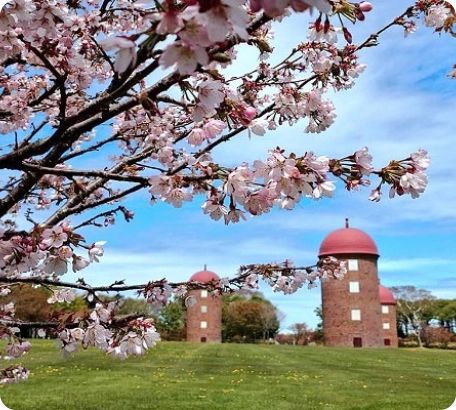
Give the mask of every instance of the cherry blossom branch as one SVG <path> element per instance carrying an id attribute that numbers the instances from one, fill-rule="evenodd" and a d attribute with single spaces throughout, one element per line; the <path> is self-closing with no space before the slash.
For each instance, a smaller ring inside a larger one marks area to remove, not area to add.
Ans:
<path id="1" fill-rule="evenodd" d="M 238 275 L 230 279 L 226 278 L 219 281 L 202 282 L 194 281 L 169 282 L 165 279 L 158 280 L 136 285 L 124 285 L 122 280 L 106 286 L 90 286 L 81 280 L 75 283 L 36 277 L 26 277 L 14 278 L 0 277 L 0 284 L 14 285 L 23 284 L 43 285 L 59 288 L 67 288 L 84 291 L 93 294 L 97 292 L 112 292 L 141 291 L 154 288 L 163 288 L 178 289 L 184 287 L 188 290 L 197 289 L 222 290 L 226 291 L 230 286 L 243 284 L 245 280 L 251 275 L 257 275 L 268 279 L 278 273 L 285 277 L 290 277 L 297 273 L 303 272 L 310 274 L 317 268 L 332 270 L 341 268 L 344 269 L 345 265 L 334 258 L 326 258 L 313 265 L 294 267 L 289 261 L 279 264 L 275 263 L 269 264 L 252 264 L 241 266 Z"/>
<path id="2" fill-rule="evenodd" d="M 399 16 L 392 21 L 381 29 L 376 32 L 372 34 L 364 41 L 356 47 L 356 50 L 360 50 L 364 48 L 378 45 L 378 38 L 382 33 L 386 31 L 390 28 L 396 25 L 400 25 L 400 22 L 406 17 L 410 17 L 415 14 L 414 11 L 415 7 L 411 6 Z"/>
<path id="3" fill-rule="evenodd" d="M 23 327 L 38 328 L 56 328 L 61 325 L 60 322 L 56 321 L 30 321 L 16 320 L 0 319 L 0 325 L 2 325 L 10 327 L 20 327 L 25 326 Z"/>
<path id="4" fill-rule="evenodd" d="M 95 144 L 84 149 L 62 156 L 61 161 L 62 163 L 79 156 L 81 156 L 87 153 L 97 151 L 104 146 L 112 142 L 119 141 L 117 140 L 122 140 L 122 135 L 118 133 L 116 133 L 110 137 L 103 140 Z"/>
<path id="5" fill-rule="evenodd" d="M 102 171 L 78 170 L 58 168 L 51 168 L 29 163 L 24 161 L 17 169 L 21 169 L 25 171 L 29 170 L 41 174 L 47 174 L 60 175 L 70 177 L 78 176 L 89 177 L 99 177 L 107 180 L 111 180 L 127 182 L 132 182 L 143 183 L 145 187 L 147 184 L 147 178 L 139 176 L 133 175 L 125 175 Z"/>
<path id="6" fill-rule="evenodd" d="M 60 113 L 59 117 L 63 120 L 66 116 L 67 96 L 66 88 L 65 87 L 65 83 L 66 75 L 61 75 L 58 71 L 53 65 L 47 58 L 44 54 L 31 44 L 27 42 L 21 36 L 19 37 L 30 50 L 32 50 L 35 55 L 42 61 L 44 65 L 56 78 L 55 83 L 57 84 L 60 91 Z"/>
<path id="7" fill-rule="evenodd" d="M 133 218 L 133 214 L 127 210 L 124 206 L 119 206 L 115 208 L 104 212 L 102 212 L 80 223 L 73 228 L 75 231 L 85 226 L 91 225 L 98 226 L 102 226 L 96 221 L 100 218 L 111 217 L 121 211 L 126 221 L 128 222 Z"/>

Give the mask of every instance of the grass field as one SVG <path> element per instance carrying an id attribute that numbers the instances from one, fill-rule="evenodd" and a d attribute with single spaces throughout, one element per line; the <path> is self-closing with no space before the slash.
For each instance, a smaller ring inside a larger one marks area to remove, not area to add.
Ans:
<path id="1" fill-rule="evenodd" d="M 13 410 L 29 409 L 38 410 L 96 409 L 105 410 L 153 409 L 211 410 L 215 409 L 278 410 L 301 409 L 354 409 L 443 410 L 452 403 L 456 395 L 456 352 L 433 350 L 340 349 L 317 347 L 248 345 L 225 344 L 219 345 L 175 343 L 161 343 L 145 357 L 121 361 L 107 357 L 95 350 L 81 352 L 64 360 L 51 341 L 35 341 L 32 352 L 19 361 L 31 370 L 30 379 L 23 383 L 0 387 L 0 396 L 4 403 Z"/>

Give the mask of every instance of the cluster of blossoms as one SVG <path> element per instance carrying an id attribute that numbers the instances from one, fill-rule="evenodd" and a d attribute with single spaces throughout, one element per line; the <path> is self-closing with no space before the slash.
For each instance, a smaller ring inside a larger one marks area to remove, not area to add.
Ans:
<path id="1" fill-rule="evenodd" d="M 31 344 L 27 341 L 22 340 L 17 334 L 21 331 L 16 327 L 7 325 L 14 322 L 15 310 L 15 305 L 12 301 L 8 303 L 0 306 L 0 339 L 7 341 L 3 354 L 3 359 L 7 360 L 20 357 L 30 350 Z"/>
<path id="2" fill-rule="evenodd" d="M 74 232 L 68 224 L 62 224 L 42 230 L 38 228 L 29 234 L 25 234 L 5 229 L 0 230 L 0 260 L 1 276 L 10 278 L 19 276 L 26 273 L 31 273 L 35 276 L 44 275 L 64 275 L 68 270 L 68 266 L 70 263 L 74 273 L 85 268 L 92 262 L 98 262 L 104 252 L 103 247 L 105 242 L 101 241 L 87 246 L 88 259 L 74 253 L 74 248 L 82 246 L 82 237 Z"/>
<path id="3" fill-rule="evenodd" d="M 52 296 L 47 299 L 48 304 L 61 303 L 69 303 L 75 300 L 76 296 L 76 292 L 71 289 L 67 289 L 63 288 L 65 289 L 57 289 L 53 290 Z"/>
<path id="4" fill-rule="evenodd" d="M 249 265 L 241 267 L 240 274 L 244 276 L 243 287 L 247 289 L 257 289 L 259 280 L 262 277 L 270 287 L 276 292 L 281 292 L 285 294 L 290 294 L 294 293 L 305 285 L 310 289 L 316 287 L 318 280 L 342 279 L 347 272 L 345 261 L 340 261 L 333 257 L 327 257 L 320 260 L 316 266 L 301 268 L 295 267 L 291 261 L 286 261 L 282 264 L 254 265 Z"/>
<path id="5" fill-rule="evenodd" d="M 425 26 L 432 28 L 437 32 L 447 32 L 454 36 L 454 26 L 456 22 L 456 17 L 454 7 L 448 2 L 444 0 L 417 0 L 415 5 L 406 15 L 401 18 L 396 20 L 396 23 L 404 27 L 404 34 L 407 36 L 415 32 L 417 28 L 416 18 L 422 16 L 423 18 Z"/>
<path id="6" fill-rule="evenodd" d="M 402 164 L 399 168 L 405 171 L 400 182 L 393 175 L 386 177 L 392 170 L 391 164 L 380 172 L 374 172 L 372 157 L 364 147 L 350 156 L 339 160 L 331 160 L 326 157 L 318 157 L 310 152 L 301 157 L 293 155 L 287 156 L 279 149 L 272 151 L 266 161 L 256 160 L 252 166 L 245 164 L 235 169 L 216 168 L 215 164 L 208 162 L 204 166 L 200 163 L 194 166 L 200 171 L 204 170 L 205 176 L 195 177 L 194 183 L 178 175 L 173 177 L 162 175 L 152 176 L 149 180 L 151 194 L 180 208 L 183 201 L 190 201 L 201 188 L 201 180 L 209 179 L 221 181 L 217 189 L 213 184 L 207 200 L 202 207 L 205 213 L 215 220 L 224 219 L 225 223 L 236 222 L 244 218 L 245 210 L 252 215 L 259 215 L 269 211 L 274 205 L 291 210 L 303 196 L 316 199 L 326 196 L 331 196 L 336 186 L 329 178 L 335 176 L 342 180 L 349 190 L 370 184 L 369 174 L 378 174 L 384 183 L 391 184 L 393 189 L 402 194 L 407 193 L 414 197 L 425 188 L 425 168 L 408 159 L 392 162 Z M 424 151 L 419 151 L 411 156 L 416 159 L 421 155 L 426 155 Z M 421 188 L 417 189 L 416 182 L 419 178 L 422 182 Z M 421 162 L 428 164 L 428 157 Z"/>
<path id="7" fill-rule="evenodd" d="M 386 183 L 390 185 L 389 196 L 392 199 L 396 194 L 400 195 L 409 194 L 413 198 L 417 198 L 425 191 L 428 181 L 427 176 L 425 172 L 429 165 L 430 159 L 426 150 L 420 149 L 409 157 L 401 161 L 391 161 L 389 165 L 383 168 L 379 173 L 382 180 L 379 186 L 372 191 L 370 198 L 373 201 L 379 201 L 381 196 L 381 189 L 383 184 Z"/>
<path id="8" fill-rule="evenodd" d="M 151 319 L 138 318 L 132 319 L 116 319 L 114 315 L 117 302 L 110 302 L 108 303 L 98 303 L 95 308 L 85 319 L 77 321 L 78 327 L 69 328 L 69 327 L 60 330 L 57 335 L 64 353 L 67 354 L 76 351 L 80 344 L 84 349 L 90 346 L 94 346 L 117 357 L 124 358 L 131 355 L 143 355 L 146 350 L 154 346 L 160 339 Z"/>
<path id="9" fill-rule="evenodd" d="M 127 326 L 122 329 L 122 332 L 118 332 L 115 339 L 112 343 L 108 350 L 108 352 L 117 357 L 122 358 L 126 358 L 129 356 L 138 356 L 142 355 L 150 348 L 154 347 L 160 339 L 160 337 L 155 328 L 151 319 L 138 318 L 129 322 Z"/>
<path id="10" fill-rule="evenodd" d="M 6 345 L 4 357 L 2 358 L 7 359 L 18 358 L 22 356 L 27 353 L 30 349 L 31 347 L 31 343 L 27 341 L 22 341 L 19 339 L 15 339 Z"/>
<path id="11" fill-rule="evenodd" d="M 14 325 L 8 326 L 9 324 L 14 323 L 15 309 L 15 304 L 11 302 L 0 306 L 0 339 L 7 341 L 3 354 L 3 359 L 7 360 L 20 357 L 29 351 L 31 347 L 30 342 L 22 340 L 18 335 L 20 329 Z"/>
<path id="12" fill-rule="evenodd" d="M 329 168 L 329 159 L 325 157 L 318 157 L 310 152 L 301 157 L 292 156 L 286 157 L 281 149 L 275 149 L 265 162 L 258 160 L 251 166 L 245 164 L 234 169 L 218 168 L 212 162 L 198 163 L 193 166 L 197 173 L 192 181 L 177 175 L 173 177 L 162 175 L 151 177 L 149 181 L 151 194 L 179 208 L 184 200 L 191 200 L 194 194 L 198 192 L 208 178 L 220 182 L 217 189 L 213 184 L 210 190 L 208 198 L 203 206 L 204 213 L 208 214 L 212 219 L 218 220 L 223 217 L 226 223 L 239 221 L 243 216 L 243 211 L 239 209 L 239 205 L 252 215 L 259 215 L 268 211 L 275 205 L 289 209 L 293 208 L 303 195 L 317 199 L 323 196 L 330 196 L 335 187 L 333 183 L 328 180 Z"/>
<path id="13" fill-rule="evenodd" d="M 207 199 L 202 207 L 205 214 L 216 220 L 223 219 L 226 224 L 245 219 L 245 212 L 255 216 L 270 211 L 274 205 L 287 209 L 293 209 L 303 196 L 317 200 L 323 197 L 330 197 L 335 189 L 335 184 L 330 177 L 338 177 L 349 191 L 362 186 L 369 186 L 371 182 L 369 176 L 374 175 L 381 177 L 380 186 L 373 192 L 378 192 L 378 196 L 369 198 L 378 200 L 381 186 L 385 184 L 391 185 L 391 193 L 396 192 L 400 195 L 409 194 L 414 198 L 424 191 L 427 181 L 425 171 L 430 161 L 426 151 L 420 150 L 403 160 L 394 161 L 379 171 L 375 171 L 369 151 L 365 146 L 353 154 L 338 160 L 316 155 L 310 151 L 299 158 L 296 154 L 287 155 L 279 148 L 272 151 L 266 161 L 256 160 L 252 165 L 244 164 L 234 169 L 220 168 L 210 162 L 194 164 L 194 168 L 201 172 L 192 180 L 177 176 L 158 175 L 149 179 L 151 194 L 161 198 L 177 207 L 181 206 L 183 201 L 192 199 L 195 193 L 199 192 L 207 179 L 220 182 L 217 186 L 212 183 Z"/>
<path id="14" fill-rule="evenodd" d="M 27 380 L 29 376 L 29 370 L 19 365 L 15 365 L 2 369 L 0 372 L 0 384 L 5 384 L 14 383 L 22 381 Z"/>
<path id="15" fill-rule="evenodd" d="M 432 0 L 428 1 L 418 1 L 416 5 L 424 11 L 424 21 L 426 26 L 433 28 L 437 31 L 451 31 L 451 27 L 456 21 L 454 11 L 449 3 L 445 1 Z"/>

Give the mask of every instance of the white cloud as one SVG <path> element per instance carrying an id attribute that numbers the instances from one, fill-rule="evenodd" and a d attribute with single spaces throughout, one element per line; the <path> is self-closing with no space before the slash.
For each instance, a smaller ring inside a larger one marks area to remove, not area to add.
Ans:
<path id="1" fill-rule="evenodd" d="M 84 272 L 84 276 L 90 284 L 106 284 L 122 278 L 127 280 L 127 284 L 146 282 L 150 280 L 157 280 L 165 277 L 171 281 L 180 281 L 188 279 L 194 272 L 203 269 L 203 265 L 207 265 L 208 269 L 215 271 L 221 277 L 234 276 L 240 265 L 254 263 L 281 262 L 293 255 L 300 254 L 301 259 L 306 257 L 312 264 L 315 260 L 314 252 L 302 250 L 279 238 L 275 242 L 267 238 L 253 237 L 231 242 L 229 238 L 214 240 L 210 239 L 195 241 L 177 241 L 171 242 L 163 241 L 158 243 L 158 248 L 149 252 L 137 252 L 126 249 L 120 249 L 105 247 L 105 254 L 99 264 L 91 264 Z"/>
<path id="2" fill-rule="evenodd" d="M 380 273 L 381 272 L 390 272 L 413 271 L 418 271 L 421 269 L 434 267 L 436 268 L 444 266 L 454 266 L 456 263 L 456 259 L 445 259 L 429 257 L 424 258 L 395 259 L 385 259 L 381 258 L 378 263 Z"/>

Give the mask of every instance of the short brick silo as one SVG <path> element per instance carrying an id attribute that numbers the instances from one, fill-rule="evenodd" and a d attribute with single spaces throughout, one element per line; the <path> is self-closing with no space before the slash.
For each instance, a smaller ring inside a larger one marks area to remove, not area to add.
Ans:
<path id="1" fill-rule="evenodd" d="M 381 306 L 382 325 L 383 339 L 383 343 L 385 347 L 397 348 L 398 346 L 397 324 L 396 323 L 397 318 L 396 315 L 396 300 L 392 292 L 387 288 L 381 285 L 379 287 L 379 294 Z"/>
<path id="2" fill-rule="evenodd" d="M 204 289 L 194 289 L 189 292 L 187 307 L 187 341 L 192 342 L 206 342 L 221 343 L 222 315 L 222 301 L 220 295 L 215 295 Z M 216 273 L 205 269 L 192 275 L 189 280 L 198 282 L 205 283 L 220 279 Z"/>
<path id="3" fill-rule="evenodd" d="M 346 260 L 348 272 L 341 280 L 331 278 L 322 283 L 322 306 L 324 341 L 326 346 L 366 347 L 378 347 L 383 346 L 382 321 L 379 292 L 379 284 L 377 262 L 379 255 L 376 244 L 370 236 L 361 230 L 349 227 L 347 219 L 345 228 L 335 230 L 325 237 L 320 247 L 319 257 L 333 256 L 341 260 Z"/>

